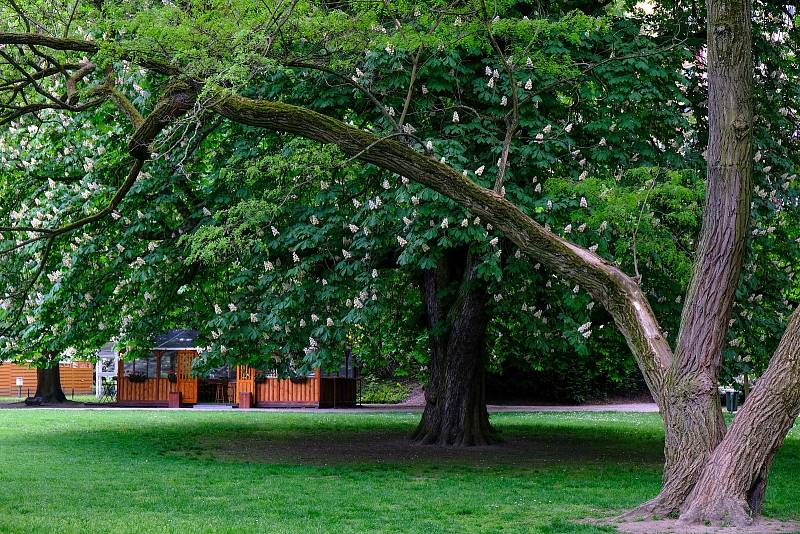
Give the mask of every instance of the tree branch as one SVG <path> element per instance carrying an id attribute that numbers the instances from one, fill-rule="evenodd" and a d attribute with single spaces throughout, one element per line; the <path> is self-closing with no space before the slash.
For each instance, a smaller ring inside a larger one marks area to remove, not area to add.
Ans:
<path id="1" fill-rule="evenodd" d="M 645 296 L 637 284 L 623 272 L 594 253 L 570 243 L 542 227 L 517 207 L 494 192 L 483 188 L 453 169 L 393 139 L 383 139 L 327 116 L 284 103 L 250 99 L 236 95 L 221 95 L 213 109 L 237 123 L 290 133 L 321 142 L 335 144 L 349 156 L 412 179 L 445 195 L 495 225 L 528 256 L 540 262 L 555 273 L 580 285 L 609 311 L 637 359 L 645 378 L 658 403 L 663 406 L 662 386 L 665 369 L 670 365 L 672 354 Z"/>

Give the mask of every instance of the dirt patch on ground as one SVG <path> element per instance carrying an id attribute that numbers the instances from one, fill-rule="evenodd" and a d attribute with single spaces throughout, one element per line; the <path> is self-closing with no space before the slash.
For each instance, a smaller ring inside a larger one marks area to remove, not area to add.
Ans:
<path id="1" fill-rule="evenodd" d="M 663 461 L 660 450 L 656 447 L 651 453 L 633 454 L 612 440 L 582 439 L 578 437 L 510 437 L 494 445 L 453 449 L 427 445 L 410 445 L 407 433 L 398 431 L 319 432 L 312 437 L 307 434 L 295 437 L 277 437 L 268 433 L 250 433 L 244 436 L 202 438 L 190 450 L 202 450 L 214 456 L 228 459 L 252 462 L 302 464 L 324 466 L 329 465 L 363 463 L 402 465 L 430 461 L 433 465 L 454 464 L 487 467 L 502 465 L 518 467 L 528 467 L 563 461 L 592 463 L 651 464 L 656 467 Z"/>
<path id="2" fill-rule="evenodd" d="M 760 518 L 754 521 L 752 525 L 744 527 L 701 525 L 686 525 L 674 519 L 616 522 L 607 522 L 602 524 L 614 526 L 618 528 L 620 532 L 631 534 L 775 534 L 796 533 L 800 532 L 800 522 L 789 522 L 773 520 L 765 518 Z"/>

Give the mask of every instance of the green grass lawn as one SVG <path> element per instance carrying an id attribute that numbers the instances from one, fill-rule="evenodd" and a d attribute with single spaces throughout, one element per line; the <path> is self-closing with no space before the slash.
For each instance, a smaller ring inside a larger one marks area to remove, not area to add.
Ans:
<path id="1" fill-rule="evenodd" d="M 462 451 L 443 451 L 428 447 L 408 447 L 403 440 L 420 416 L 413 414 L 340 414 L 318 413 L 74 410 L 0 410 L 0 532 L 377 532 L 599 532 L 608 530 L 579 523 L 585 518 L 606 516 L 630 507 L 653 495 L 659 486 L 662 436 L 658 414 L 563 413 L 543 414 L 496 414 L 491 419 L 506 440 L 498 446 Z M 766 515 L 787 519 L 800 517 L 800 488 L 795 479 L 800 470 L 800 436 L 794 430 L 776 461 L 770 481 Z"/>
<path id="2" fill-rule="evenodd" d="M 99 402 L 96 396 L 91 394 L 78 394 L 72 395 L 68 392 L 66 392 L 67 399 L 71 401 L 85 403 L 97 403 Z M 0 404 L 5 404 L 23 402 L 27 395 L 24 393 L 22 397 L 12 396 L 0 396 Z M 102 403 L 111 403 L 114 401 L 105 401 Z"/>

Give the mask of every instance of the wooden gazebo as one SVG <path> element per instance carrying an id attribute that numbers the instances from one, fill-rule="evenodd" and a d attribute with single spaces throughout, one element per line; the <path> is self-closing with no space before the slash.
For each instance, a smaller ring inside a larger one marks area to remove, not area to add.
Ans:
<path id="1" fill-rule="evenodd" d="M 307 377 L 286 379 L 265 375 L 250 367 L 238 366 L 232 369 L 226 368 L 221 378 L 213 379 L 216 394 L 210 399 L 202 399 L 207 389 L 202 387 L 204 378 L 191 374 L 192 361 L 198 356 L 199 350 L 196 346 L 197 332 L 192 330 L 172 330 L 158 337 L 148 357 L 131 360 L 120 359 L 118 371 L 117 402 L 122 405 L 133 406 L 167 406 L 171 403 L 185 406 L 207 401 L 239 405 L 244 392 L 250 404 L 259 407 L 317 407 L 322 408 L 356 406 L 357 380 L 348 357 L 339 372 L 322 374 L 319 369 Z M 248 402 L 243 402 L 241 407 L 247 407 Z"/>

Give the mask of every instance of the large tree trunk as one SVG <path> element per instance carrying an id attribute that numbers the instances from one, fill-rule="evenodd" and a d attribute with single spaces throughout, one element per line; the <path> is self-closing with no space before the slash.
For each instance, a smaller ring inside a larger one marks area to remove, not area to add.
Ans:
<path id="1" fill-rule="evenodd" d="M 708 2 L 708 45 L 707 58 L 709 91 L 707 169 L 707 187 L 703 226 L 691 283 L 687 293 L 674 358 L 665 380 L 666 401 L 662 409 L 665 426 L 665 466 L 662 490 L 658 496 L 633 513 L 664 516 L 678 511 L 696 483 L 709 457 L 726 433 L 717 390 L 719 373 L 729 321 L 744 260 L 748 231 L 753 184 L 752 145 L 752 90 L 753 68 L 751 45 L 751 12 L 749 0 L 718 0 Z"/>
<path id="2" fill-rule="evenodd" d="M 37 387 L 35 397 L 42 398 L 44 402 L 51 403 L 57 403 L 66 402 L 66 397 L 62 389 L 60 378 L 60 366 L 56 360 L 50 367 L 44 368 L 37 368 Z"/>
<path id="3" fill-rule="evenodd" d="M 758 381 L 746 403 L 736 416 L 727 434 L 708 461 L 681 514 L 681 520 L 688 522 L 718 522 L 736 525 L 748 525 L 762 510 L 769 469 L 776 453 L 800 412 L 800 316 L 800 307 L 794 313 L 776 352 L 771 360 L 767 370 Z"/>
<path id="4" fill-rule="evenodd" d="M 491 430 L 486 409 L 484 375 L 485 338 L 488 319 L 486 307 L 488 296 L 485 284 L 476 278 L 472 256 L 466 249 L 447 252 L 436 268 L 423 272 L 423 294 L 432 348 L 429 381 L 425 392 L 426 404 L 422 418 L 412 437 L 415 442 L 448 446 L 467 446 L 488 444 L 491 440 Z"/>

